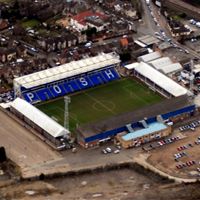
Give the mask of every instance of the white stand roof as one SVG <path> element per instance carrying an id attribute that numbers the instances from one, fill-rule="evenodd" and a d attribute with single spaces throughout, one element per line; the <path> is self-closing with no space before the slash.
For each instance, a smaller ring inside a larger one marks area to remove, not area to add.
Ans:
<path id="1" fill-rule="evenodd" d="M 98 69 L 100 69 L 107 66 L 116 64 L 120 63 L 120 60 L 118 55 L 114 53 L 110 53 L 106 54 L 104 53 L 97 56 L 80 60 L 78 61 L 73 61 L 69 63 L 61 65 L 60 66 L 48 69 L 34 73 L 20 77 L 14 79 L 14 87 L 16 88 L 20 86 L 22 86 L 26 88 L 30 88 L 34 87 L 48 83 L 66 78 L 80 74 Z"/>
<path id="2" fill-rule="evenodd" d="M 63 136 L 67 136 L 65 135 L 69 134 L 69 130 L 66 129 L 59 124 L 41 111 L 35 107 L 24 100 L 19 98 L 17 98 L 11 103 L 11 107 L 12 107 L 31 121 L 47 132 L 49 134 L 55 138 L 58 137 Z"/>
<path id="3" fill-rule="evenodd" d="M 147 78 L 153 82 L 157 85 L 162 88 L 170 94 L 176 97 L 187 94 L 188 90 L 185 88 L 181 86 L 177 83 L 162 73 L 158 71 L 154 68 L 148 64 L 141 62 L 139 65 L 135 65 L 133 62 L 133 69 L 137 72 L 143 76 Z M 131 68 L 130 64 L 129 67 L 130 68 Z"/>

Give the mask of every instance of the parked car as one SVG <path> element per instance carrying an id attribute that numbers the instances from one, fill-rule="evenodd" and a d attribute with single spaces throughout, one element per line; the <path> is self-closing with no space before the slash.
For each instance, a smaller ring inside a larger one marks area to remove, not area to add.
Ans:
<path id="1" fill-rule="evenodd" d="M 104 149 L 102 149 L 102 152 L 103 154 L 107 154 L 107 151 Z"/>
<path id="2" fill-rule="evenodd" d="M 114 151 L 114 154 L 116 154 L 120 153 L 120 150 L 118 149 Z"/>
<path id="3" fill-rule="evenodd" d="M 113 150 L 109 147 L 107 147 L 106 150 L 108 153 L 111 153 L 112 151 Z"/>

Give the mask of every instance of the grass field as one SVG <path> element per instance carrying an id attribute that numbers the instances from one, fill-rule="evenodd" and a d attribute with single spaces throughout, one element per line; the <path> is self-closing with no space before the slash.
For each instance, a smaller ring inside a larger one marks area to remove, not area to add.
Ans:
<path id="1" fill-rule="evenodd" d="M 114 116 L 118 115 L 125 112 L 132 111 L 139 108 L 159 102 L 164 98 L 155 93 L 145 86 L 131 79 L 122 79 L 120 80 L 114 81 L 107 84 L 95 88 L 89 89 L 77 94 L 71 95 L 71 102 L 69 106 L 70 124 L 70 130 L 73 131 L 76 126 L 101 120 Z M 52 118 L 57 119 L 58 122 L 63 125 L 64 113 L 64 98 L 53 101 L 39 105 L 38 104 L 38 108 L 43 111 Z"/>

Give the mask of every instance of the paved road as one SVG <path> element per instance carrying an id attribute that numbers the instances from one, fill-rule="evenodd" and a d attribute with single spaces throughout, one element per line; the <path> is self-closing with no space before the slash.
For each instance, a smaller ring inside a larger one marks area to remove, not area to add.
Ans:
<path id="1" fill-rule="evenodd" d="M 167 37 L 169 38 L 176 44 L 181 48 L 189 51 L 189 53 L 195 57 L 200 58 L 200 55 L 195 51 L 185 45 L 183 45 L 178 42 L 177 41 L 171 34 L 171 32 L 169 31 L 167 19 L 162 15 L 160 13 L 159 8 L 152 3 L 151 4 L 152 12 L 153 12 L 156 19 L 157 19 L 158 23 L 160 26 L 160 28 L 156 30 L 162 29 L 165 32 Z M 145 0 L 142 0 L 142 2 L 145 2 Z"/>
<path id="2" fill-rule="evenodd" d="M 138 33 L 141 33 L 146 35 L 147 34 L 154 35 L 154 32 L 159 30 L 159 27 L 157 27 L 151 15 L 151 13 L 145 1 L 146 0 L 141 0 L 143 10 L 143 14 L 142 19 L 143 23 L 138 27 Z"/>

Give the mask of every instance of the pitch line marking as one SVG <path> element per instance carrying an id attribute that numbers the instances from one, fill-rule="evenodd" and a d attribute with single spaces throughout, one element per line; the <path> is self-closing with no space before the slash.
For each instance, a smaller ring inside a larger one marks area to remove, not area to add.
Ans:
<path id="1" fill-rule="evenodd" d="M 102 103 L 104 102 L 105 103 L 108 105 L 111 105 L 111 109 L 114 110 L 115 109 L 115 105 L 112 101 L 106 100 L 105 99 Z M 94 110 L 100 111 L 102 110 L 97 107 L 98 102 L 95 102 L 95 104 L 94 102 L 92 106 Z"/>
<path id="2" fill-rule="evenodd" d="M 134 99 L 135 98 L 139 99 L 140 100 L 146 105 L 148 102 L 146 101 L 142 98 L 132 91 L 131 91 L 126 87 L 123 88 L 129 93 L 130 97 Z"/>
<path id="3" fill-rule="evenodd" d="M 69 112 L 69 117 L 79 122 L 77 118 L 74 113 L 72 113 L 70 114 Z M 63 112 L 63 117 L 64 115 L 64 109 L 62 109 L 59 107 L 57 107 L 57 109 Z M 71 116 L 71 114 L 72 114 L 72 115 Z M 73 115 L 74 115 L 74 116 L 73 117 Z"/>
<path id="4" fill-rule="evenodd" d="M 111 109 L 106 106 L 100 101 L 92 96 L 86 93 L 84 93 L 84 94 L 92 99 L 96 102 L 98 103 L 103 107 L 109 111 L 113 114 L 115 115 L 116 113 L 111 110 Z"/>

